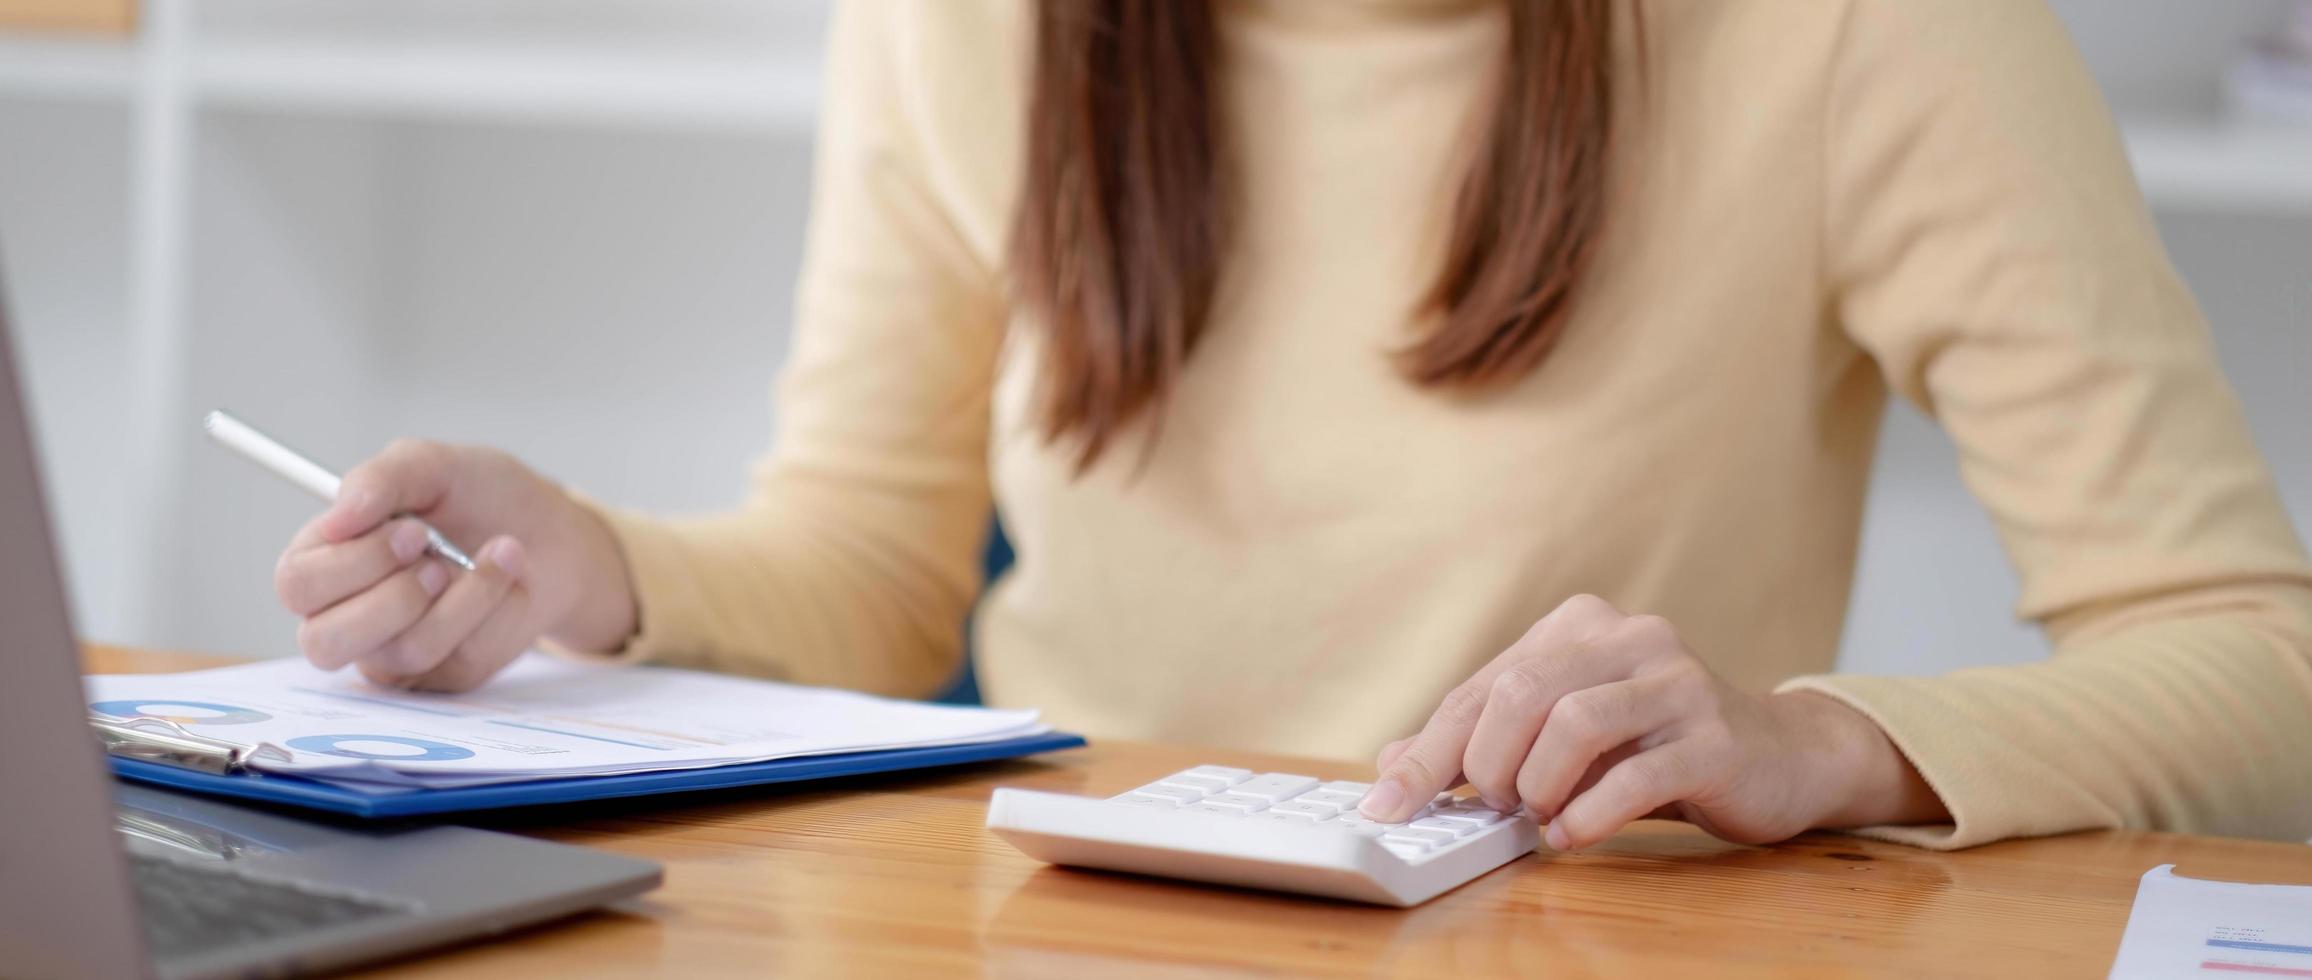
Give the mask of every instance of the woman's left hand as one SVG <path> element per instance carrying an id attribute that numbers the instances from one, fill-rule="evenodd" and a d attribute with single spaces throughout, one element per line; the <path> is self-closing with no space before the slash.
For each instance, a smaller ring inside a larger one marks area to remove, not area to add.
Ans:
<path id="1" fill-rule="evenodd" d="M 1464 778 L 1490 806 L 1508 812 L 1521 809 L 1549 825 L 1546 840 L 1555 849 L 1577 849 L 1603 841 L 1632 820 L 1650 817 L 1683 819 L 1723 839 L 1748 843 L 1777 841 L 1811 828 L 1948 819 L 1939 800 L 1873 722 L 1835 699 L 1813 694 L 1757 695 L 1738 690 L 1716 676 L 1691 652 L 1669 623 L 1657 616 L 1626 615 L 1600 598 L 1577 595 L 1543 618 L 1517 642 L 1447 696 L 1419 734 L 1381 750 L 1381 778 L 1360 808 L 1369 819 L 1399 821 Z"/>

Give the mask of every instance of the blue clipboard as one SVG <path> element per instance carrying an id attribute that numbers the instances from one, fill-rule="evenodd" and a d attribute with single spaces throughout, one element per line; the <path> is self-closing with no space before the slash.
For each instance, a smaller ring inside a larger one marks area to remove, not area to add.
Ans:
<path id="1" fill-rule="evenodd" d="M 1087 745 L 1085 738 L 1068 732 L 1051 733 L 980 743 L 823 755 L 694 769 L 533 781 L 449 789 L 359 789 L 293 776 L 251 773 L 223 775 L 131 758 L 111 757 L 114 772 L 123 779 L 226 797 L 288 805 L 367 818 L 400 818 L 710 790 L 929 768 L 1014 758 Z"/>

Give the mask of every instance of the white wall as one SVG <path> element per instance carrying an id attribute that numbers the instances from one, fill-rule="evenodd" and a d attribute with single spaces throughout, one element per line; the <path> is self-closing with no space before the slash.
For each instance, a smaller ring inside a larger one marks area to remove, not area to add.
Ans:
<path id="1" fill-rule="evenodd" d="M 229 115 L 206 123 L 197 158 L 189 399 L 182 432 L 196 441 L 198 407 L 227 407 L 335 466 L 349 465 L 401 432 L 512 446 L 547 472 L 617 501 L 658 509 L 705 509 L 731 500 L 743 484 L 745 462 L 768 442 L 767 385 L 783 348 L 809 170 L 806 141 L 700 135 L 637 140 L 615 132 L 440 127 L 406 123 Z M 0 247 L 82 629 L 90 637 L 211 650 L 286 654 L 292 622 L 276 609 L 269 578 L 272 555 L 317 504 L 238 460 L 195 443 L 185 459 L 174 547 L 130 567 L 125 531 L 127 400 L 122 397 L 125 126 L 120 113 L 0 100 Z M 164 583 L 149 628 L 130 623 L 122 597 L 152 576 Z"/>
<path id="2" fill-rule="evenodd" d="M 1899 400 L 1888 415 L 1867 512 L 1865 538 L 1842 656 L 1841 669 L 1872 673 L 1918 674 L 2043 657 L 2047 648 L 2037 632 L 2015 621 L 2011 609 L 2018 585 L 1986 517 L 1958 480 L 1954 451 L 1939 429 Z M 2298 530 L 2312 526 L 2312 362 L 2312 219 L 2164 214 L 2159 221 L 2170 251 L 2208 316 L 2221 360 L 2244 404 L 2255 438 L 2267 455 Z"/>
<path id="3" fill-rule="evenodd" d="M 782 349 L 808 173 L 807 145 L 701 135 L 638 140 L 617 132 L 486 129 L 253 117 L 226 119 L 203 160 L 207 208 L 197 218 L 196 324 L 205 337 L 192 372 L 195 406 L 224 405 L 337 468 L 351 465 L 399 433 L 510 447 L 547 473 L 613 501 L 662 510 L 708 509 L 736 498 L 746 462 L 768 442 L 767 386 Z M 167 580 L 181 584 L 158 605 L 155 638 L 194 648 L 285 654 L 293 622 L 277 611 L 268 578 L 272 554 L 317 504 L 237 459 L 203 446 L 188 459 L 187 498 L 219 520 L 188 528 Z"/>
<path id="4" fill-rule="evenodd" d="M 1986 517 L 1958 480 L 1954 452 L 1941 431 L 1900 401 L 1889 412 L 1867 511 L 1865 537 L 1841 660 L 1841 669 L 1871 673 L 1930 673 L 2044 657 L 2047 647 L 2037 632 L 2015 621 L 2011 606 L 2019 588 Z M 2312 216 L 2160 211 L 2156 216 L 2172 257 L 2202 303 L 2223 361 L 2300 530 L 2312 526 L 2312 343 Z M 2285 4 L 2268 0 L 2178 4 L 2157 0 L 2056 0 L 2100 83 L 2122 112 L 2212 112 L 2220 102 L 2220 67 L 2246 36 L 2275 22 Z"/>
<path id="5" fill-rule="evenodd" d="M 83 623 L 102 623 L 94 596 L 121 593 L 135 585 L 125 569 L 110 559 L 128 549 L 118 516 L 128 505 L 125 450 L 117 436 L 128 427 L 129 407 L 109 380 L 118 377 L 128 357 L 123 338 L 127 212 L 121 191 L 128 185 L 126 112 L 113 108 L 0 101 L 0 289 L 5 289 L 14 336 L 45 452 L 44 470 L 52 506 L 61 513 L 60 542 Z"/>
<path id="6" fill-rule="evenodd" d="M 346 464 L 399 432 L 506 445 L 556 475 L 616 502 L 657 509 L 701 509 L 734 499 L 770 428 L 765 388 L 783 349 L 808 179 L 808 137 L 221 112 L 203 113 L 197 154 L 188 440 L 197 407 L 225 404 L 333 464 Z M 200 446 L 187 453 L 170 553 L 154 555 L 121 538 L 125 473 L 122 400 L 126 115 L 116 108 L 0 97 L 0 254 L 18 317 L 84 632 L 105 640 L 262 654 L 288 653 L 291 626 L 272 602 L 268 575 L 277 546 L 315 505 L 245 465 Z M 1922 672 L 2041 656 L 2039 640 L 2009 617 L 2015 584 L 1981 514 L 1956 481 L 1948 446 L 1931 426 L 1899 407 L 1887 426 L 1844 663 L 1857 671 Z M 2162 213 L 2171 249 L 2215 323 L 2218 343 L 2301 524 L 2312 514 L 2312 330 L 2312 218 Z M 2216 102 L 2216 68 L 2241 33 L 2270 21 L 2275 2 L 2172 3 L 2168 0 L 2060 0 L 2100 76 L 2126 107 L 2205 109 Z M 551 7 L 428 1 L 404 13 L 494 31 L 631 27 L 634 7 L 594 1 L 557 16 Z M 305 17 L 306 4 L 244 0 L 216 7 L 218 20 L 271 24 Z M 133 621 L 122 598 L 149 574 L 162 584 L 150 621 Z M 707 13 L 749 6 L 742 0 L 701 0 Z"/>
<path id="7" fill-rule="evenodd" d="M 9 89 L 8 38 L 0 35 L 0 242 L 82 633 L 103 640 L 257 654 L 288 654 L 294 625 L 272 599 L 269 570 L 278 547 L 318 504 L 197 438 L 200 411 L 225 406 L 334 466 L 349 465 L 400 433 L 511 446 L 548 472 L 619 502 L 659 510 L 701 510 L 732 500 L 769 435 L 766 389 L 783 350 L 808 182 L 809 130 L 752 123 L 746 99 L 717 99 L 718 63 L 686 75 L 684 61 L 754 57 L 812 72 L 825 15 L 818 0 L 201 0 L 194 35 L 270 55 L 366 44 L 367 69 L 477 49 L 508 52 L 513 80 L 584 58 L 670 80 L 676 102 L 699 90 L 700 121 L 666 127 L 574 105 L 534 113 L 477 114 L 299 103 L 298 95 L 196 111 L 192 163 L 181 470 L 170 475 L 160 540 L 135 542 L 128 362 L 130 118 L 119 99 Z M 35 41 L 30 53 L 105 67 L 107 46 Z"/>

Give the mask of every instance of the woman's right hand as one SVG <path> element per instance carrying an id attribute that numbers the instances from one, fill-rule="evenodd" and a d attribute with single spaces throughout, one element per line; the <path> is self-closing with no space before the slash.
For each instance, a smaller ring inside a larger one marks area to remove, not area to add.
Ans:
<path id="1" fill-rule="evenodd" d="M 545 636 L 582 651 L 616 648 L 633 631 L 636 615 L 621 551 L 604 522 L 560 488 L 503 451 L 401 439 L 345 475 L 336 502 L 294 535 L 276 566 L 275 587 L 286 608 L 303 619 L 297 637 L 306 658 L 326 670 L 354 664 L 371 682 L 395 687 L 445 691 L 471 690 Z M 471 554 L 478 568 L 469 573 L 426 553 L 423 519 Z"/>

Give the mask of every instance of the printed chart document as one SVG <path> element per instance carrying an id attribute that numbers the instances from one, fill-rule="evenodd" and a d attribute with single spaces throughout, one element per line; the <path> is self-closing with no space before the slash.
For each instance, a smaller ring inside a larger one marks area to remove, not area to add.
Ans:
<path id="1" fill-rule="evenodd" d="M 387 690 L 368 684 L 352 671 L 324 672 L 295 657 L 197 672 L 149 675 L 97 675 L 84 678 L 92 714 L 122 720 L 163 718 L 199 735 L 253 747 L 267 742 L 287 751 L 285 757 L 251 759 L 252 768 L 367 787 L 449 788 L 579 776 L 696 768 L 813 755 L 992 741 L 1044 733 L 1036 713 L 922 704 L 847 692 L 667 668 L 584 664 L 531 652 L 474 693 L 439 695 Z"/>
<path id="2" fill-rule="evenodd" d="M 2171 865 L 2161 865 L 2143 875 L 2109 980 L 2191 978 L 2312 977 L 2312 886 L 2232 883 L 2176 876 Z"/>

